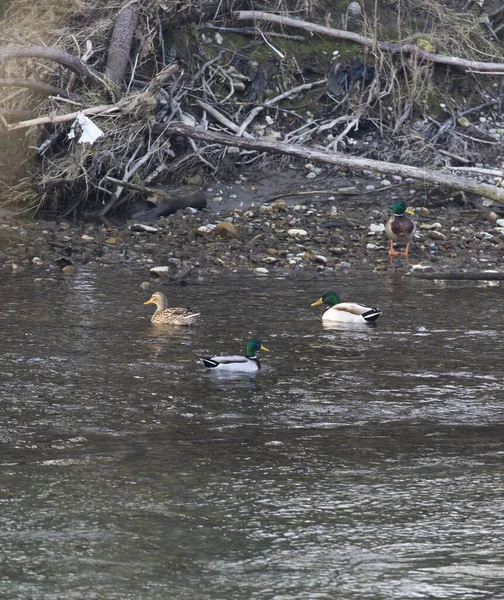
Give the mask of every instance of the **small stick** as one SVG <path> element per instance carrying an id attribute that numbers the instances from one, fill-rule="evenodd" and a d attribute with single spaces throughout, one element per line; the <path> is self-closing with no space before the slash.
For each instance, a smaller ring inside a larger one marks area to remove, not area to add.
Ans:
<path id="1" fill-rule="evenodd" d="M 465 167 L 447 166 L 448 169 L 453 170 L 459 171 L 479 173 L 485 175 L 495 176 L 500 177 L 504 177 L 504 169 L 498 170 L 493 170 L 481 168 L 473 167 Z"/>
<path id="2" fill-rule="evenodd" d="M 315 82 L 301 85 L 291 89 L 269 100 L 265 101 L 263 105 L 255 107 L 249 114 L 240 127 L 237 133 L 238 137 L 242 136 L 245 130 L 255 117 L 258 114 L 263 110 L 276 104 L 283 99 L 288 97 L 301 91 L 307 90 L 324 84 L 328 81 L 324 78 L 323 80 L 319 80 Z"/>
<path id="3" fill-rule="evenodd" d="M 327 194 L 349 196 L 361 196 L 389 191 L 403 186 L 410 185 L 410 182 L 405 182 L 392 186 L 388 186 L 371 190 L 353 192 L 349 191 L 331 190 L 320 190 L 304 191 L 280 194 L 270 198 L 263 203 L 269 203 L 281 198 L 296 196 L 310 195 Z"/>
<path id="4" fill-rule="evenodd" d="M 437 149 L 438 153 L 442 154 L 460 162 L 465 164 L 469 164 L 471 161 L 467 159 L 455 154 L 442 149 Z M 457 167 L 448 166 L 444 168 L 447 168 L 452 169 L 456 169 Z"/>
<path id="5" fill-rule="evenodd" d="M 107 115 L 110 113 L 121 109 L 120 105 L 116 104 L 112 104 L 108 105 L 103 105 L 86 109 L 80 111 L 52 117 L 53 116 L 46 116 L 11 124 L 6 127 L 8 131 L 31 127 L 31 126 L 51 123 L 55 124 L 75 120 L 80 112 L 85 115 L 93 114 L 99 116 Z"/>
<path id="6" fill-rule="evenodd" d="M 207 103 L 201 100 L 197 99 L 196 103 L 219 122 L 227 128 L 235 133 L 237 133 L 239 129 L 239 126 L 230 120 L 216 109 Z M 253 136 L 245 131 L 244 137 L 252 138 Z"/>

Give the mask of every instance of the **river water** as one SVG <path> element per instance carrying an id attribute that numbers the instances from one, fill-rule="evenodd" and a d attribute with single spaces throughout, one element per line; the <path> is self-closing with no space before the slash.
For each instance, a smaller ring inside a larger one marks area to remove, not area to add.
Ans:
<path id="1" fill-rule="evenodd" d="M 463 283 L 441 284 L 391 276 L 357 280 L 349 276 L 214 277 L 187 287 L 161 287 L 171 302 L 203 312 L 200 322 L 191 328 L 161 329 L 150 326 L 152 307 L 143 305 L 153 292 L 140 290 L 141 275 L 82 269 L 75 276 L 35 283 L 36 274 L 0 275 L 0 412 L 0 528 L 1 534 L 0 597 L 8 599 L 318 600 L 467 599 L 504 598 L 504 384 L 502 288 Z M 376 325 L 355 329 L 323 329 L 320 309 L 309 305 L 331 288 L 344 299 L 376 304 L 384 311 Z M 241 352 L 248 338 L 257 336 L 272 352 L 263 354 L 260 374 L 219 377 L 198 364 L 199 355 Z"/>

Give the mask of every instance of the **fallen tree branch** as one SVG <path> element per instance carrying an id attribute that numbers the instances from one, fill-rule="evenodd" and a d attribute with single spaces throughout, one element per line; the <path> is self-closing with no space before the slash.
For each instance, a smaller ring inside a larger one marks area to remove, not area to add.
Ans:
<path id="1" fill-rule="evenodd" d="M 0 78 L 0 87 L 19 87 L 32 89 L 48 95 L 59 96 L 67 99 L 69 96 L 68 92 L 64 89 L 41 82 L 33 80 L 10 78 Z"/>
<path id="2" fill-rule="evenodd" d="M 11 131 L 26 128 L 37 125 L 41 125 L 50 123 L 55 124 L 75 120 L 80 112 L 85 115 L 95 114 L 93 115 L 104 116 L 121 109 L 120 104 L 112 104 L 108 105 L 103 105 L 82 110 L 82 111 L 75 112 L 62 115 L 52 116 L 46 116 L 7 125 L 7 131 Z"/>
<path id="3" fill-rule="evenodd" d="M 44 59 L 53 61 L 59 63 L 78 75 L 82 79 L 97 83 L 108 90 L 108 86 L 102 75 L 93 68 L 85 64 L 84 62 L 74 55 L 61 49 L 44 46 L 26 46 L 28 47 L 5 48 L 0 50 L 0 65 L 7 60 L 19 57 Z"/>
<path id="4" fill-rule="evenodd" d="M 504 189 L 499 187 L 466 179 L 440 171 L 423 169 L 418 167 L 368 159 L 283 143 L 264 140 L 246 139 L 211 131 L 200 130 L 180 123 L 172 123 L 167 126 L 153 125 L 153 131 L 160 135 L 170 135 L 177 134 L 214 143 L 218 143 L 228 146 L 235 146 L 251 150 L 294 156 L 305 159 L 319 161 L 340 166 L 400 175 L 443 187 L 460 190 L 480 195 L 504 203 Z"/>
<path id="5" fill-rule="evenodd" d="M 416 271 L 412 274 L 414 278 L 433 280 L 460 280 L 473 281 L 477 280 L 500 281 L 504 281 L 504 272 L 488 272 L 484 271 L 480 272 L 479 271 L 457 272 L 452 271 L 440 272 L 418 272 Z"/>
<path id="6" fill-rule="evenodd" d="M 371 39 L 350 31 L 340 30 L 300 20 L 260 11 L 234 11 L 234 16 L 239 20 L 265 21 L 282 25 L 288 27 L 298 28 L 323 35 L 344 39 L 372 48 L 376 48 L 394 54 L 412 55 L 431 62 L 443 64 L 471 70 L 479 70 L 485 73 L 490 72 L 504 73 L 504 63 L 490 63 L 470 60 L 431 53 L 421 49 L 413 44 L 399 44 L 388 42 L 381 42 Z"/>

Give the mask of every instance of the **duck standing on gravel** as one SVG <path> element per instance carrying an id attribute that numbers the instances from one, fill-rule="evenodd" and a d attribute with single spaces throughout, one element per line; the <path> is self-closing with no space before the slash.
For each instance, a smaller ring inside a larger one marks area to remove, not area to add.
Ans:
<path id="1" fill-rule="evenodd" d="M 351 302 L 341 302 L 339 295 L 332 291 L 328 291 L 320 299 L 312 303 L 311 306 L 317 306 L 324 303 L 330 307 L 322 314 L 322 321 L 327 323 L 334 322 L 354 324 L 361 324 L 374 322 L 382 313 L 378 308 L 366 306 L 362 304 Z"/>
<path id="2" fill-rule="evenodd" d="M 155 304 L 157 308 L 152 316 L 151 321 L 154 324 L 179 325 L 190 325 L 194 323 L 201 313 L 194 313 L 188 308 L 167 308 L 167 297 L 160 291 L 154 293 L 148 301 L 144 302 L 144 304 Z"/>
<path id="3" fill-rule="evenodd" d="M 393 206 L 393 213 L 386 223 L 385 230 L 390 242 L 390 248 L 388 253 L 391 264 L 394 256 L 405 255 L 407 262 L 410 242 L 414 239 L 416 228 L 416 223 L 406 215 L 414 214 L 413 208 L 407 208 L 403 201 L 398 201 Z M 393 246 L 394 242 L 401 245 L 406 245 L 406 252 L 399 252 L 395 250 Z"/>

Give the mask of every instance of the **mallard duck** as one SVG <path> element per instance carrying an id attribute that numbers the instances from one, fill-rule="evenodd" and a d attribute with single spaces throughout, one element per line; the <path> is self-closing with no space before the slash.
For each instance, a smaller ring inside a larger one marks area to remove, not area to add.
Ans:
<path id="1" fill-rule="evenodd" d="M 328 291 L 320 299 L 310 305 L 317 306 L 321 304 L 327 304 L 330 308 L 323 313 L 322 318 L 323 322 L 334 322 L 360 324 L 374 322 L 382 313 L 378 308 L 365 306 L 361 304 L 350 302 L 341 302 L 339 297 L 334 291 Z"/>
<path id="2" fill-rule="evenodd" d="M 259 360 L 256 354 L 257 350 L 270 351 L 259 341 L 254 339 L 247 342 L 246 347 L 245 356 L 224 356 L 202 357 L 202 362 L 205 367 L 221 371 L 236 372 L 257 372 L 261 367 Z"/>
<path id="3" fill-rule="evenodd" d="M 391 263 L 394 256 L 403 255 L 408 259 L 409 246 L 415 235 L 416 229 L 416 223 L 406 215 L 415 213 L 412 208 L 407 208 L 403 201 L 398 201 L 393 206 L 393 213 L 386 223 L 385 230 L 390 242 L 390 248 L 388 253 Z M 405 252 L 398 252 L 393 247 L 394 242 L 406 246 Z"/>
<path id="4" fill-rule="evenodd" d="M 201 313 L 193 313 L 189 308 L 167 308 L 167 297 L 160 291 L 154 293 L 148 301 L 144 302 L 144 304 L 155 304 L 157 308 L 153 315 L 152 314 L 151 322 L 155 324 L 186 325 L 190 325 L 196 321 L 200 314 Z"/>

